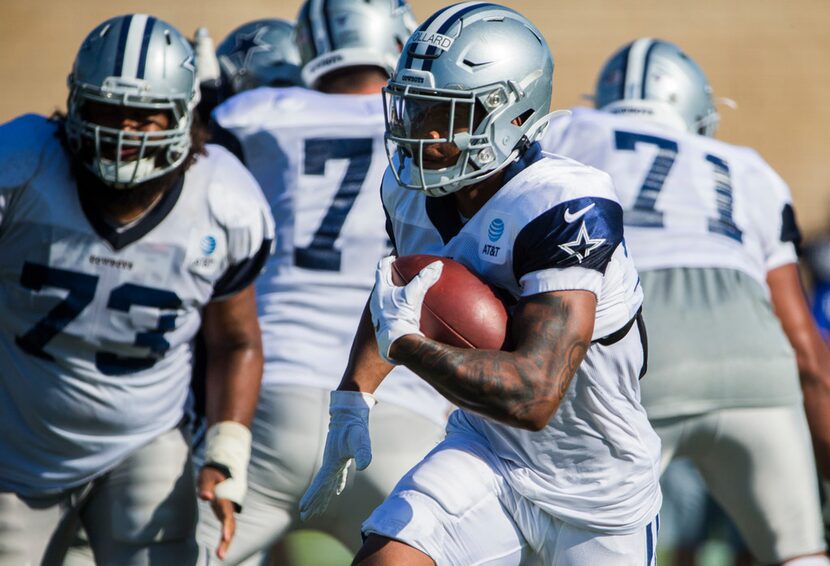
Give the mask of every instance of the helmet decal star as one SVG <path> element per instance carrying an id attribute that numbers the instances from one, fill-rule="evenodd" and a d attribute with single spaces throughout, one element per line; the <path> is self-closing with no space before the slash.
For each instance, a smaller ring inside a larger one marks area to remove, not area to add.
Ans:
<path id="1" fill-rule="evenodd" d="M 248 67 L 251 59 L 255 53 L 272 51 L 275 48 L 270 44 L 262 39 L 263 35 L 269 30 L 266 27 L 262 26 L 247 34 L 239 34 L 236 38 L 234 47 L 229 56 L 233 58 L 240 68 Z"/>

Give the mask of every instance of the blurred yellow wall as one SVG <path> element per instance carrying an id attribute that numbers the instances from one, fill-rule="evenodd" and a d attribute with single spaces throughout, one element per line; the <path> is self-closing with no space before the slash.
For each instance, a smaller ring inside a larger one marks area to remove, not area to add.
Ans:
<path id="1" fill-rule="evenodd" d="M 809 234 L 830 226 L 830 28 L 830 0 L 822 0 L 550 0 L 507 0 L 503 3 L 522 12 L 542 28 L 555 58 L 554 107 L 561 108 L 583 103 L 579 95 L 591 92 L 595 75 L 605 58 L 620 45 L 638 36 L 653 36 L 675 41 L 687 51 L 705 68 L 717 94 L 738 101 L 738 110 L 723 109 L 719 137 L 733 143 L 753 146 L 778 170 L 792 188 L 801 226 Z M 301 2 L 297 0 L 0 0 L 0 123 L 29 110 L 44 113 L 64 106 L 65 79 L 77 49 L 87 32 L 109 16 L 136 11 L 151 13 L 173 23 L 190 36 L 198 25 L 206 25 L 217 42 L 235 26 L 260 16 L 293 18 Z M 447 3 L 434 0 L 411 0 L 417 17 L 422 19 Z"/>

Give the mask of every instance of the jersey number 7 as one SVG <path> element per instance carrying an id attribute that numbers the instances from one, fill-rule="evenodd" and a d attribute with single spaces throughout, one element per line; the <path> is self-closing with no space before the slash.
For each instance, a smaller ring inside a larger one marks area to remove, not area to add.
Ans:
<path id="1" fill-rule="evenodd" d="M 348 160 L 347 169 L 330 206 L 313 236 L 308 247 L 294 249 L 294 262 L 296 266 L 307 269 L 330 271 L 341 271 L 341 251 L 335 248 L 335 242 L 339 237 L 347 216 L 354 204 L 363 184 L 371 165 L 373 140 L 369 138 L 343 139 L 316 138 L 305 140 L 303 173 L 307 175 L 324 175 L 327 161 L 342 159 Z"/>

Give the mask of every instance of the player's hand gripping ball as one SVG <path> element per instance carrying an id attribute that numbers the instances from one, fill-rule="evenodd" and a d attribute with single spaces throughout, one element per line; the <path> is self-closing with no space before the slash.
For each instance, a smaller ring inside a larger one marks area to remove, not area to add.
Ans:
<path id="1" fill-rule="evenodd" d="M 421 332 L 427 337 L 445 344 L 464 348 L 503 349 L 507 343 L 508 313 L 506 307 L 487 283 L 463 265 L 449 258 L 421 254 L 398 257 L 391 265 L 391 280 L 395 286 L 405 286 L 415 279 L 425 267 L 437 261 L 442 263 L 441 275 L 426 291 L 421 308 L 419 326 Z"/>

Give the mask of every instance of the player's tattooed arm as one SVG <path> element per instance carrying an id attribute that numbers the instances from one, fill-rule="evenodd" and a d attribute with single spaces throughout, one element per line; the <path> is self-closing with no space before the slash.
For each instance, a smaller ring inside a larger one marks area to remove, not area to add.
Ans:
<path id="1" fill-rule="evenodd" d="M 406 335 L 393 344 L 390 355 L 414 371 L 456 405 L 482 414 L 510 425 L 531 430 L 541 430 L 556 411 L 586 353 L 591 341 L 596 307 L 595 295 L 586 291 L 558 291 L 523 298 L 514 312 L 511 329 L 515 344 L 512 352 L 455 348 L 417 335 Z"/>

